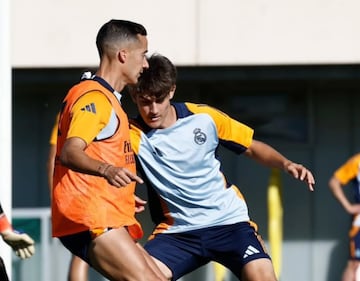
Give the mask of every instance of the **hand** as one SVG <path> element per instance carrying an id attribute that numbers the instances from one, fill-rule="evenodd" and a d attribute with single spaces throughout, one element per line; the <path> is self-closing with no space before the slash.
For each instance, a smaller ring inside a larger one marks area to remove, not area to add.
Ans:
<path id="1" fill-rule="evenodd" d="M 136 181 L 138 183 L 142 184 L 143 180 L 138 176 L 127 169 L 125 168 L 109 165 L 107 166 L 106 166 L 103 172 L 103 176 L 106 178 L 109 183 L 117 187 L 124 187 L 131 183 L 132 181 Z"/>
<path id="2" fill-rule="evenodd" d="M 5 242 L 13 249 L 16 255 L 22 259 L 29 258 L 35 253 L 34 241 L 28 234 L 24 233 L 19 233 L 11 229 L 7 229 L 1 233 L 1 235 L 4 241 Z"/>
<path id="3" fill-rule="evenodd" d="M 354 215 L 359 215 L 360 213 L 360 204 L 356 204 L 352 203 L 354 204 L 350 204 L 348 208 L 346 208 L 346 210 L 349 214 Z"/>
<path id="4" fill-rule="evenodd" d="M 135 195 L 135 213 L 139 213 L 144 211 L 145 210 L 145 206 L 147 202 L 148 201 L 146 201 Z"/>
<path id="5" fill-rule="evenodd" d="M 290 162 L 287 166 L 286 164 L 285 170 L 295 178 L 300 180 L 302 181 L 306 181 L 310 190 L 310 191 L 314 191 L 314 188 L 315 180 L 311 172 L 305 167 L 303 165 L 292 162 Z"/>

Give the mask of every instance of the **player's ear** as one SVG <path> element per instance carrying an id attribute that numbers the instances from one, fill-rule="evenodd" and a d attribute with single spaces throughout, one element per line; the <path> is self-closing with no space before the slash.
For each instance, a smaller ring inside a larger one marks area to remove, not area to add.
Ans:
<path id="1" fill-rule="evenodd" d="M 118 54 L 118 60 L 122 63 L 124 63 L 126 59 L 127 54 L 126 49 L 121 49 L 119 50 L 117 56 Z"/>
<path id="2" fill-rule="evenodd" d="M 173 85 L 169 93 L 169 98 L 172 99 L 175 93 L 176 87 L 176 85 Z"/>

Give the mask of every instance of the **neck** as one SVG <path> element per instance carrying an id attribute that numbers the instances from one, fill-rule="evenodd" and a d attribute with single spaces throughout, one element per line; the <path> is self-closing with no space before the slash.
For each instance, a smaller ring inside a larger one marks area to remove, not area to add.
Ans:
<path id="1" fill-rule="evenodd" d="M 169 114 L 167 117 L 168 122 L 166 122 L 166 126 L 164 127 L 169 127 L 173 125 L 177 120 L 177 114 L 174 106 L 170 105 Z"/>

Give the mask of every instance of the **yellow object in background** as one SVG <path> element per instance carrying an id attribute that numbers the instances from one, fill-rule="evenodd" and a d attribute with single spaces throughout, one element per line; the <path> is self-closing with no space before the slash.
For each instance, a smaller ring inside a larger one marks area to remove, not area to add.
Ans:
<path id="1" fill-rule="evenodd" d="M 222 265 L 216 262 L 213 262 L 214 271 L 215 275 L 214 281 L 225 281 L 225 280 L 227 273 L 227 269 Z"/>
<path id="2" fill-rule="evenodd" d="M 276 276 L 280 280 L 282 257 L 282 251 L 283 229 L 283 218 L 282 195 L 282 189 L 280 171 L 279 169 L 272 169 L 270 178 L 269 182 L 267 198 L 268 210 L 268 232 L 269 238 L 270 252 Z"/>

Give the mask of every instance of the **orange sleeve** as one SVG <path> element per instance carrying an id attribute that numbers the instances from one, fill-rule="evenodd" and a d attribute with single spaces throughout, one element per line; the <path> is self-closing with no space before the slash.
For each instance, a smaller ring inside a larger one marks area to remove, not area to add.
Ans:
<path id="1" fill-rule="evenodd" d="M 88 144 L 93 141 L 102 129 L 106 126 L 109 121 L 110 116 L 113 108 L 110 102 L 106 96 L 100 92 L 94 91 L 88 93 L 84 95 L 76 102 L 72 108 L 72 118 L 68 133 L 67 138 L 73 137 L 77 137 L 81 138 Z"/>
<path id="2" fill-rule="evenodd" d="M 357 154 L 352 157 L 344 164 L 338 169 L 335 171 L 334 176 L 339 180 L 342 185 L 346 185 L 348 183 L 353 179 L 356 178 L 359 172 L 360 168 L 360 154 Z"/>

